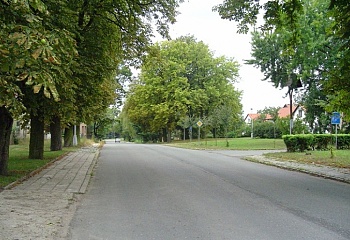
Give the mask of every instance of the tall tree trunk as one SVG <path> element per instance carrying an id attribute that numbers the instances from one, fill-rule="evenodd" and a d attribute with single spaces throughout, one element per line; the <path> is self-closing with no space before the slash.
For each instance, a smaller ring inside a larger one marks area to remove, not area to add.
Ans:
<path id="1" fill-rule="evenodd" d="M 167 143 L 170 143 L 171 141 L 171 130 L 169 127 L 167 130 Z"/>
<path id="2" fill-rule="evenodd" d="M 64 147 L 72 147 L 73 145 L 73 126 L 71 126 L 66 128 L 65 127 L 64 138 Z"/>
<path id="3" fill-rule="evenodd" d="M 62 141 L 61 124 L 60 117 L 53 117 L 50 124 L 51 141 L 50 150 L 53 151 L 58 151 L 62 150 Z"/>
<path id="4" fill-rule="evenodd" d="M 43 112 L 39 111 L 36 115 L 32 114 L 31 115 L 31 122 L 30 135 L 29 154 L 29 158 L 32 159 L 43 159 L 44 151 L 44 121 Z"/>
<path id="5" fill-rule="evenodd" d="M 1 106 L 3 107 L 0 107 L 0 175 L 7 175 L 8 173 L 8 167 L 9 151 L 10 139 L 13 121 L 13 119 L 7 108 L 5 106 Z"/>
<path id="6" fill-rule="evenodd" d="M 165 142 L 167 138 L 167 129 L 165 128 L 161 129 L 163 130 L 162 133 L 162 142 Z"/>

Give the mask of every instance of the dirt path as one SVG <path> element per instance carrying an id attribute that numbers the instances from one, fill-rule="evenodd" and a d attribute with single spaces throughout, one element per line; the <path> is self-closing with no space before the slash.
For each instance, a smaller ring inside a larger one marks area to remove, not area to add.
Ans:
<path id="1" fill-rule="evenodd" d="M 36 192 L 35 191 L 31 192 L 14 190 L 8 190 L 0 193 L 0 201 L 1 205 L 0 210 L 0 239 L 6 240 L 25 239 L 65 239 L 68 229 L 70 221 L 75 211 L 78 199 L 72 193 Z"/>

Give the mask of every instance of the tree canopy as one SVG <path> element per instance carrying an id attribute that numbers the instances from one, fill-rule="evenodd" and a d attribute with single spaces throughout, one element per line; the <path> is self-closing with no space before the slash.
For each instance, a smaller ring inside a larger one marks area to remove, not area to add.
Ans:
<path id="1" fill-rule="evenodd" d="M 162 36 L 168 37 L 168 24 L 175 23 L 176 9 L 181 0 L 174 0 L 170 1 L 160 0 L 149 2 L 122 0 L 93 1 L 87 0 L 75 0 L 71 1 L 59 0 L 42 1 L 38 0 L 8 1 L 0 1 L 0 92 L 0 105 L 1 111 L 6 118 L 1 118 L 0 131 L 0 164 L 0 174 L 6 174 L 6 160 L 8 156 L 9 134 L 13 119 L 24 114 L 31 118 L 31 123 L 40 122 L 37 134 L 31 134 L 32 138 L 41 138 L 43 134 L 42 121 L 53 122 L 52 118 L 59 119 L 58 123 L 68 126 L 81 121 L 91 121 L 111 104 L 115 102 L 116 79 L 118 64 L 125 62 L 132 64 L 140 63 L 151 41 L 154 26 Z M 33 157 L 41 158 L 43 154 L 39 154 Z"/>
<path id="2" fill-rule="evenodd" d="M 295 79 L 303 79 L 309 89 L 322 89 L 327 101 L 323 108 L 329 111 L 339 111 L 344 112 L 347 119 L 350 115 L 350 104 L 348 96 L 350 91 L 348 82 L 350 57 L 349 42 L 350 31 L 348 27 L 350 22 L 349 18 L 350 2 L 345 0 L 338 1 L 332 0 L 317 1 L 305 0 L 285 0 L 281 1 L 271 0 L 264 2 L 251 0 L 243 1 L 226 0 L 212 9 L 218 12 L 222 18 L 238 22 L 238 32 L 245 33 L 249 32 L 249 27 L 257 24 L 258 14 L 263 13 L 264 22 L 253 35 L 254 49 L 254 58 L 250 63 L 260 66 L 265 75 L 265 79 L 271 80 L 274 86 L 278 87 L 291 81 L 287 76 L 295 76 Z"/>
<path id="3" fill-rule="evenodd" d="M 149 51 L 141 70 L 140 78 L 132 84 L 124 110 L 132 122 L 141 126 L 144 131 L 160 132 L 165 129 L 170 133 L 176 126 L 180 119 L 186 116 L 196 116 L 198 119 L 213 114 L 216 108 L 223 105 L 230 106 L 231 111 L 231 115 L 238 119 L 241 112 L 240 96 L 241 93 L 234 88 L 233 84 L 238 76 L 238 64 L 234 60 L 223 57 L 214 57 L 213 54 L 203 42 L 197 42 L 192 36 L 187 36 L 171 41 L 167 41 L 154 45 Z"/>

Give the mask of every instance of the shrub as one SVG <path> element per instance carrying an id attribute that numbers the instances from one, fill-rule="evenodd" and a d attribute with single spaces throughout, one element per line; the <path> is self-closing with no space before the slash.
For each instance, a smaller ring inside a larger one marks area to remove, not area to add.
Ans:
<path id="1" fill-rule="evenodd" d="M 297 145 L 297 138 L 293 135 L 285 135 L 281 138 L 283 138 L 284 142 L 285 143 L 287 148 L 287 152 L 296 152 L 298 148 Z"/>
<path id="2" fill-rule="evenodd" d="M 293 152 L 300 151 L 302 152 L 308 149 L 316 150 L 328 150 L 330 145 L 335 144 L 335 135 L 325 134 L 314 134 L 316 135 L 308 134 L 301 134 L 297 135 L 284 135 L 283 138 L 285 144 L 288 152 Z M 350 149 L 350 134 L 341 134 L 337 136 L 337 149 Z"/>
<path id="3" fill-rule="evenodd" d="M 337 136 L 337 148 L 340 149 L 350 149 L 350 134 L 341 134 Z M 335 142 L 335 136 L 333 136 L 333 142 Z"/>
<path id="4" fill-rule="evenodd" d="M 314 140 L 312 144 L 312 148 L 314 149 L 316 148 L 318 150 L 328 150 L 328 146 L 332 143 L 332 136 L 328 134 L 316 134 L 318 135 L 314 135 Z"/>

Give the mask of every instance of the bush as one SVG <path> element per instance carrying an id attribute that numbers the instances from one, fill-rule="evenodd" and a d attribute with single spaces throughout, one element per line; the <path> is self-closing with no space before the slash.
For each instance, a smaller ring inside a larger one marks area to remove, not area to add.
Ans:
<path id="1" fill-rule="evenodd" d="M 306 150 L 310 147 L 313 142 L 313 135 L 307 134 L 303 134 L 301 135 L 284 135 L 283 138 L 284 142 L 285 142 L 287 149 L 288 152 L 294 152 L 298 151 L 302 152 Z"/>
<path id="2" fill-rule="evenodd" d="M 283 138 L 285 144 L 288 152 L 294 152 L 298 151 L 302 152 L 308 149 L 317 150 L 328 150 L 330 145 L 334 144 L 336 136 L 328 134 L 314 134 L 316 135 L 308 134 L 301 134 L 297 135 L 284 135 Z M 337 149 L 350 149 L 350 134 L 341 134 L 337 136 Z"/>
<path id="3" fill-rule="evenodd" d="M 282 138 L 287 148 L 287 152 L 296 152 L 297 150 L 297 144 L 295 136 L 291 135 L 283 135 Z"/>
<path id="4" fill-rule="evenodd" d="M 338 135 L 337 136 L 337 149 L 350 149 L 350 134 L 340 134 Z M 333 134 L 333 142 L 335 142 L 335 137 Z"/>
<path id="5" fill-rule="evenodd" d="M 227 138 L 235 138 L 236 133 L 233 131 L 231 131 L 227 133 Z"/>
<path id="6" fill-rule="evenodd" d="M 328 134 L 316 134 L 318 135 L 314 135 L 314 140 L 311 146 L 313 148 L 311 149 L 324 150 L 328 150 L 328 146 L 332 143 L 332 136 Z"/>

